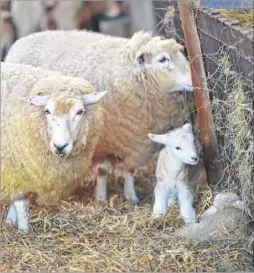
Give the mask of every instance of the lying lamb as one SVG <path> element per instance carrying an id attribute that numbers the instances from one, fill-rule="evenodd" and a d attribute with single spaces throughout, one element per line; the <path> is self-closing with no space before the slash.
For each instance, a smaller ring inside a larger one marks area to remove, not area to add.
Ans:
<path id="1" fill-rule="evenodd" d="M 174 234 L 179 237 L 192 241 L 205 241 L 217 239 L 224 238 L 230 233 L 240 238 L 242 236 L 250 231 L 248 218 L 244 212 L 244 206 L 243 202 L 239 199 L 238 195 L 232 192 L 224 192 L 216 195 L 214 199 L 213 205 L 200 217 L 200 222 L 185 226 L 175 232 Z"/>
<path id="2" fill-rule="evenodd" d="M 54 203 L 61 199 L 69 196 L 81 182 L 87 174 L 90 167 L 94 150 L 97 143 L 102 122 L 102 109 L 99 104 L 94 104 L 104 96 L 106 92 L 95 92 L 95 87 L 85 80 L 78 78 L 63 76 L 59 72 L 48 71 L 26 65 L 1 63 L 1 90 L 2 102 L 1 113 L 2 145 L 1 150 L 2 177 L 1 189 L 2 197 L 12 202 L 6 222 L 18 223 L 19 228 L 27 232 L 29 229 L 26 193 L 37 192 L 41 202 Z"/>
<path id="3" fill-rule="evenodd" d="M 23 63 L 61 72 L 68 76 L 80 76 L 97 86 L 98 90 L 108 90 L 108 95 L 103 99 L 104 117 L 104 124 L 94 156 L 100 158 L 105 158 L 110 155 L 120 158 L 124 166 L 127 179 L 131 177 L 135 169 L 146 164 L 158 150 L 160 146 L 147 139 L 148 132 L 159 134 L 181 125 L 183 121 L 186 102 L 184 94 L 171 92 L 185 90 L 192 90 L 191 74 L 188 61 L 180 51 L 184 48 L 173 39 L 165 39 L 161 37 L 152 37 L 151 33 L 142 31 L 135 33 L 131 39 L 115 37 L 84 31 L 47 31 L 34 34 L 21 38 L 13 45 L 6 58 L 6 62 Z M 133 195 L 132 200 L 137 201 Z"/>
<path id="4" fill-rule="evenodd" d="M 175 129 L 163 135 L 148 134 L 149 138 L 154 141 L 166 145 L 160 153 L 158 158 L 156 170 L 157 185 L 154 192 L 155 194 L 155 201 L 153 209 L 153 216 L 165 215 L 169 206 L 178 199 L 180 206 L 180 213 L 183 219 L 186 224 L 196 221 L 196 215 L 195 210 L 193 207 L 193 195 L 189 187 L 188 174 L 189 165 L 196 165 L 198 162 L 198 158 L 194 141 L 194 137 L 191 124 L 187 123 L 180 128 Z"/>

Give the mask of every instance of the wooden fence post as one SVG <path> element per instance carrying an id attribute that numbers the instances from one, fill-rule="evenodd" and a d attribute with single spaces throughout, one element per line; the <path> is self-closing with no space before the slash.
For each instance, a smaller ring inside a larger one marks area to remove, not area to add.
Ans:
<path id="1" fill-rule="evenodd" d="M 220 162 L 218 162 L 219 154 L 217 139 L 214 130 L 214 122 L 213 122 L 211 106 L 209 96 L 206 77 L 199 38 L 193 8 L 193 0 L 178 0 L 179 10 L 188 53 L 189 58 L 194 89 L 194 99 L 197 112 L 197 116 L 199 124 L 201 141 L 204 155 L 204 162 L 207 173 L 208 182 L 212 184 L 217 184 L 222 177 L 222 167 Z"/>

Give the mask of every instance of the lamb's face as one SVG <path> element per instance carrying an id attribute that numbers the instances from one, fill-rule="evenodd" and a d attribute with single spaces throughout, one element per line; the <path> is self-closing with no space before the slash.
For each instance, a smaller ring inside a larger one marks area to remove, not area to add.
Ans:
<path id="1" fill-rule="evenodd" d="M 196 165 L 198 162 L 198 157 L 196 149 L 194 139 L 195 141 L 194 136 L 192 132 L 192 125 L 187 123 L 180 128 L 178 128 L 169 132 L 168 133 L 163 135 L 159 135 L 149 134 L 149 138 L 156 142 L 161 143 L 167 146 L 168 149 L 170 149 L 177 159 L 178 158 L 181 162 L 192 165 Z"/>
<path id="2" fill-rule="evenodd" d="M 42 96 L 36 96 L 24 98 L 24 100 L 33 104 L 37 106 L 44 107 L 44 111 L 46 116 L 47 124 L 46 122 L 47 132 L 48 136 L 50 140 L 49 144 L 52 152 L 54 154 L 58 157 L 61 158 L 67 157 L 72 151 L 76 141 L 79 135 L 81 127 L 86 118 L 86 107 L 88 104 L 95 103 L 101 99 L 106 93 L 106 92 L 95 92 L 87 94 L 80 98 L 76 98 L 63 96 L 53 96 L 51 99 L 50 95 Z"/>
<path id="3" fill-rule="evenodd" d="M 146 44 L 140 48 L 136 56 L 137 61 L 139 68 L 148 74 L 153 74 L 158 86 L 166 88 L 169 92 L 182 91 L 184 90 L 189 91 L 193 91 L 191 75 L 189 63 L 182 53 L 183 48 L 179 43 L 178 45 L 174 39 L 163 40 L 159 37 L 155 37 Z M 151 79 L 148 75 L 147 80 Z"/>

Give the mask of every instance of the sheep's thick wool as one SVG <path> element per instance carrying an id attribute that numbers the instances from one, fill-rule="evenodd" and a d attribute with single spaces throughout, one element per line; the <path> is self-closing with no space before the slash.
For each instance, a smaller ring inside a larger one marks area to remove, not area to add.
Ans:
<path id="1" fill-rule="evenodd" d="M 83 31 L 47 31 L 41 33 L 33 34 L 18 40 L 11 49 L 6 59 L 7 62 L 23 63 L 57 71 L 69 76 L 79 76 L 91 82 L 100 90 L 108 90 L 108 94 L 103 100 L 103 110 L 104 122 L 95 153 L 95 157 L 100 157 L 111 154 L 122 159 L 126 163 L 126 168 L 132 171 L 148 162 L 159 147 L 148 139 L 147 134 L 151 132 L 159 134 L 182 125 L 186 101 L 183 93 L 169 93 L 168 88 L 175 85 L 175 78 L 162 71 L 158 72 L 154 69 L 137 65 L 139 59 L 144 55 L 147 60 L 154 54 L 165 51 L 177 54 L 183 47 L 171 40 L 165 40 L 160 37 L 152 37 L 151 33 L 141 31 L 137 33 L 130 39 L 114 37 Z"/>
<path id="2" fill-rule="evenodd" d="M 20 100 L 21 97 L 46 93 L 50 93 L 53 96 L 66 95 L 70 97 L 76 97 L 89 93 L 95 89 L 90 83 L 82 79 L 63 76 L 59 72 L 48 71 L 26 65 L 1 63 L 1 84 L 2 114 L 1 126 L 2 132 L 2 145 L 1 149 L 2 155 L 2 175 L 1 192 L 3 198 L 14 200 L 21 197 L 24 193 L 33 192 L 38 193 L 40 200 L 49 203 L 54 203 L 61 199 L 69 196 L 73 191 L 83 180 L 89 170 L 93 153 L 98 140 L 100 128 L 102 125 L 102 114 L 99 104 L 89 105 L 86 112 L 86 117 L 83 122 L 79 136 L 70 155 L 66 158 L 60 159 L 53 154 L 49 148 L 49 140 L 46 131 L 46 125 L 45 114 L 43 108 L 36 107 Z"/>

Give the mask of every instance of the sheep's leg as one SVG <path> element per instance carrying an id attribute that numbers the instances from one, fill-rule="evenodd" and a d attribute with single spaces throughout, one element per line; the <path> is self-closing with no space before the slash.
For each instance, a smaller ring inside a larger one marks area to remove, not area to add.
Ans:
<path id="1" fill-rule="evenodd" d="M 194 223 L 196 222 L 196 213 L 194 208 L 193 207 L 193 195 L 189 192 L 187 188 L 183 187 L 178 187 L 178 196 L 180 208 L 180 213 L 185 223 L 185 224 Z"/>
<path id="2" fill-rule="evenodd" d="M 155 197 L 155 202 L 153 208 L 153 217 L 156 217 L 160 215 L 166 215 L 167 209 L 168 195 L 168 191 L 167 187 L 163 185 L 159 185 L 157 184 L 154 191 Z"/>
<path id="3" fill-rule="evenodd" d="M 17 213 L 16 209 L 14 205 L 14 203 L 11 203 L 7 216 L 6 221 L 7 224 L 16 224 L 17 222 Z"/>
<path id="4" fill-rule="evenodd" d="M 96 202 L 103 202 L 107 200 L 107 175 L 103 176 L 98 176 L 97 179 L 96 191 L 95 198 Z"/>
<path id="5" fill-rule="evenodd" d="M 133 203 L 133 204 L 137 204 L 139 201 L 139 199 L 136 194 L 135 190 L 134 179 L 133 175 L 129 172 L 126 172 L 124 176 L 125 179 L 124 184 L 124 195 L 126 199 L 127 200 Z"/>
<path id="6" fill-rule="evenodd" d="M 168 197 L 168 202 L 167 200 L 168 209 L 177 199 L 177 193 L 176 188 L 173 188 L 169 190 Z"/>
<path id="7" fill-rule="evenodd" d="M 13 203 L 16 209 L 17 215 L 18 228 L 21 230 L 22 230 L 25 232 L 29 232 L 28 214 L 28 207 L 29 203 L 28 199 L 23 199 L 15 201 Z"/>

